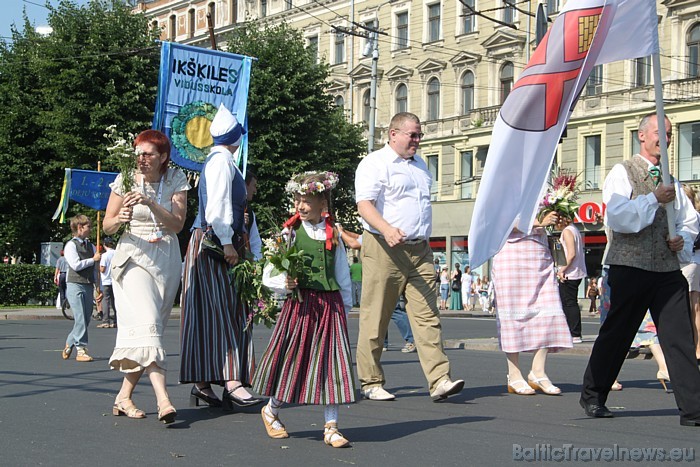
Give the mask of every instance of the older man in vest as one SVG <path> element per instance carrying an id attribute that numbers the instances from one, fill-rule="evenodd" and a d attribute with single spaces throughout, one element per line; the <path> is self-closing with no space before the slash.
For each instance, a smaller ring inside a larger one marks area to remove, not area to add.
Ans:
<path id="1" fill-rule="evenodd" d="M 612 168 L 604 183 L 603 200 L 607 206 L 605 222 L 612 232 L 605 263 L 609 265 L 608 281 L 611 291 L 610 309 L 594 345 L 584 377 L 580 403 L 588 416 L 600 418 L 613 417 L 612 413 L 605 405 L 611 387 L 619 372 L 631 343 L 647 309 L 651 312 L 667 362 L 677 404 L 680 411 L 680 424 L 686 426 L 700 426 L 700 374 L 695 357 L 687 282 L 680 271 L 679 260 L 690 254 L 698 228 L 695 211 L 676 180 L 670 185 L 660 184 L 660 144 L 670 144 L 671 126 L 669 119 L 665 120 L 666 142 L 659 130 L 655 112 L 644 116 L 639 126 L 640 153 Z M 673 216 L 677 233 L 669 239 L 667 215 Z"/>

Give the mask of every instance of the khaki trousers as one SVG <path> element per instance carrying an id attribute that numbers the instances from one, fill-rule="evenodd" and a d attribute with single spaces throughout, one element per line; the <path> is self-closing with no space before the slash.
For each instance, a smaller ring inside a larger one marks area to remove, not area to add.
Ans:
<path id="1" fill-rule="evenodd" d="M 412 245 L 398 245 L 392 248 L 379 236 L 365 231 L 362 238 L 363 290 L 360 309 L 360 319 L 357 352 L 357 371 L 363 389 L 385 385 L 385 378 L 380 361 L 384 341 L 391 316 L 401 293 L 405 293 L 407 313 L 413 333 L 420 362 L 432 393 L 442 380 L 450 377 L 449 362 L 442 346 L 441 324 L 437 312 L 437 298 L 434 280 L 435 275 L 432 252 L 427 241 Z"/>

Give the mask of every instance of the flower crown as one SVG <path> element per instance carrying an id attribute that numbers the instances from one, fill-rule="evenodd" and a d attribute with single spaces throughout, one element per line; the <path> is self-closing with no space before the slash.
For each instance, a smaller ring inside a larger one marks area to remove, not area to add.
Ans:
<path id="1" fill-rule="evenodd" d="M 317 194 L 331 190 L 336 186 L 339 180 L 338 175 L 332 172 L 308 171 L 301 174 L 296 174 L 290 179 L 285 188 L 285 191 L 292 194 L 309 195 Z M 313 175 L 320 175 L 325 178 L 321 181 L 310 181 L 302 184 L 302 181 Z"/>

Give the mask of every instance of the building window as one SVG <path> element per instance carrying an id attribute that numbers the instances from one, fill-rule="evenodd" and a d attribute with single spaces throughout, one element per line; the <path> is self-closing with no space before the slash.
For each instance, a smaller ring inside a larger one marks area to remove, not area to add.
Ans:
<path id="1" fill-rule="evenodd" d="M 502 22 L 509 24 L 513 24 L 515 15 L 515 8 L 514 6 L 515 0 L 503 0 L 503 17 Z"/>
<path id="2" fill-rule="evenodd" d="M 438 156 L 436 155 L 426 156 L 426 163 L 428 167 L 431 177 L 432 182 L 431 187 L 431 201 L 437 200 L 438 188 L 438 172 L 439 174 Z"/>
<path id="3" fill-rule="evenodd" d="M 238 0 L 231 0 L 231 23 L 234 24 L 238 22 Z"/>
<path id="4" fill-rule="evenodd" d="M 651 61 L 649 56 L 645 57 L 639 58 L 633 60 L 633 86 L 637 87 L 646 86 L 651 84 Z"/>
<path id="5" fill-rule="evenodd" d="M 363 121 L 369 125 L 371 108 L 370 103 L 370 90 L 367 90 L 363 95 Z"/>
<path id="6" fill-rule="evenodd" d="M 284 0 L 285 8 L 285 10 L 289 10 L 293 8 L 293 5 L 292 0 Z"/>
<path id="7" fill-rule="evenodd" d="M 344 52 L 345 52 L 345 34 L 339 31 L 336 31 L 335 35 L 334 52 L 334 64 L 342 64 L 345 60 Z"/>
<path id="8" fill-rule="evenodd" d="M 557 0 L 547 0 L 546 5 L 547 10 L 546 11 L 547 15 L 551 15 L 559 11 L 559 1 Z"/>
<path id="9" fill-rule="evenodd" d="M 679 125 L 679 167 L 678 178 L 683 181 L 700 180 L 700 122 L 692 122 Z"/>
<path id="10" fill-rule="evenodd" d="M 689 33 L 687 46 L 688 50 L 688 77 L 692 78 L 700 76 L 700 24 L 693 26 Z"/>
<path id="11" fill-rule="evenodd" d="M 260 14 L 263 18 L 267 16 L 267 0 L 261 0 Z"/>
<path id="12" fill-rule="evenodd" d="M 502 67 L 500 73 L 500 103 L 503 104 L 505 100 L 510 93 L 512 89 L 513 85 L 514 73 L 514 68 L 512 62 L 506 62 Z"/>
<path id="13" fill-rule="evenodd" d="M 438 120 L 440 113 L 440 82 L 437 78 L 433 78 L 428 81 L 427 87 L 428 109 L 428 120 Z"/>
<path id="14" fill-rule="evenodd" d="M 595 190 L 599 189 L 600 182 L 601 160 L 601 136 L 599 135 L 585 137 L 585 190 Z"/>
<path id="15" fill-rule="evenodd" d="M 189 32 L 188 30 L 189 36 L 190 38 L 194 37 L 195 29 L 195 10 L 191 8 L 188 12 L 188 26 Z"/>
<path id="16" fill-rule="evenodd" d="M 396 49 L 404 49 L 408 48 L 408 12 L 403 12 L 396 15 L 396 36 L 397 40 L 396 45 Z"/>
<path id="17" fill-rule="evenodd" d="M 474 174 L 473 159 L 473 151 L 463 151 L 460 153 L 461 165 L 460 179 L 461 187 L 461 199 L 469 199 L 473 198 L 473 181 L 471 180 Z"/>
<path id="18" fill-rule="evenodd" d="M 471 111 L 474 107 L 474 74 L 470 71 L 468 71 L 463 74 L 461 82 L 461 114 L 465 115 Z"/>
<path id="19" fill-rule="evenodd" d="M 602 93 L 603 68 L 602 65 L 596 65 L 593 69 L 586 83 L 586 95 L 591 96 Z"/>
<path id="20" fill-rule="evenodd" d="M 638 136 L 638 130 L 633 130 L 631 133 L 631 156 L 633 156 L 640 153 L 640 149 L 641 147 L 640 142 Z"/>
<path id="21" fill-rule="evenodd" d="M 311 36 L 307 37 L 307 49 L 315 62 L 318 63 L 319 57 L 318 58 L 319 52 L 319 35 L 314 35 L 316 36 Z"/>
<path id="22" fill-rule="evenodd" d="M 371 56 L 372 39 L 373 33 L 365 30 L 368 36 L 364 38 L 363 49 L 362 47 L 361 54 L 363 56 Z M 372 21 L 367 21 L 363 24 L 366 28 L 371 29 L 377 29 L 378 25 L 376 20 L 370 20 Z"/>
<path id="23" fill-rule="evenodd" d="M 440 40 L 440 35 L 441 7 L 440 3 L 436 3 L 428 6 L 428 42 L 434 42 Z"/>
<path id="24" fill-rule="evenodd" d="M 344 99 L 342 95 L 337 95 L 334 99 L 334 103 L 335 107 L 341 110 L 344 110 Z"/>
<path id="25" fill-rule="evenodd" d="M 470 9 L 463 5 L 462 8 L 462 33 L 465 34 L 469 33 L 474 32 L 475 28 L 475 24 L 474 23 L 475 17 Z M 459 0 L 464 4 L 466 4 L 473 8 L 475 7 L 475 0 Z"/>
<path id="26" fill-rule="evenodd" d="M 211 21 L 212 27 L 216 27 L 216 7 L 214 2 L 212 2 L 208 4 L 208 12 L 211 17 Z"/>
<path id="27" fill-rule="evenodd" d="M 408 105 L 407 86 L 404 84 L 400 84 L 396 87 L 395 96 L 395 113 L 408 112 Z"/>
<path id="28" fill-rule="evenodd" d="M 174 41 L 176 37 L 176 17 L 175 15 L 171 15 L 169 19 L 169 40 Z"/>

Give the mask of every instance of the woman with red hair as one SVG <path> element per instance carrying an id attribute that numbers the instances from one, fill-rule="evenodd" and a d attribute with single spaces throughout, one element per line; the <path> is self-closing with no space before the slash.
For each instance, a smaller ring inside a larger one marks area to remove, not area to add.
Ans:
<path id="1" fill-rule="evenodd" d="M 114 351 L 109 360 L 111 368 L 124 373 L 124 379 L 113 408 L 113 415 L 125 415 L 131 418 L 145 418 L 145 412 L 136 408 L 131 399 L 134 388 L 145 370 L 148 374 L 157 399 L 158 419 L 164 423 L 172 423 L 177 412 L 170 402 L 166 386 L 166 355 L 163 345 L 162 338 L 180 282 L 181 256 L 177 234 L 183 227 L 185 221 L 187 190 L 191 189 L 182 170 L 168 167 L 170 156 L 170 144 L 165 134 L 155 130 L 146 130 L 137 136 L 134 143 L 137 156 L 137 170 L 131 174 L 132 188 L 125 187 L 123 181 L 126 174 L 119 174 L 113 184 L 103 224 L 104 233 L 108 235 L 115 234 L 124 223 L 129 226 L 121 235 L 111 264 L 113 293 L 119 310 L 117 338 Z"/>

